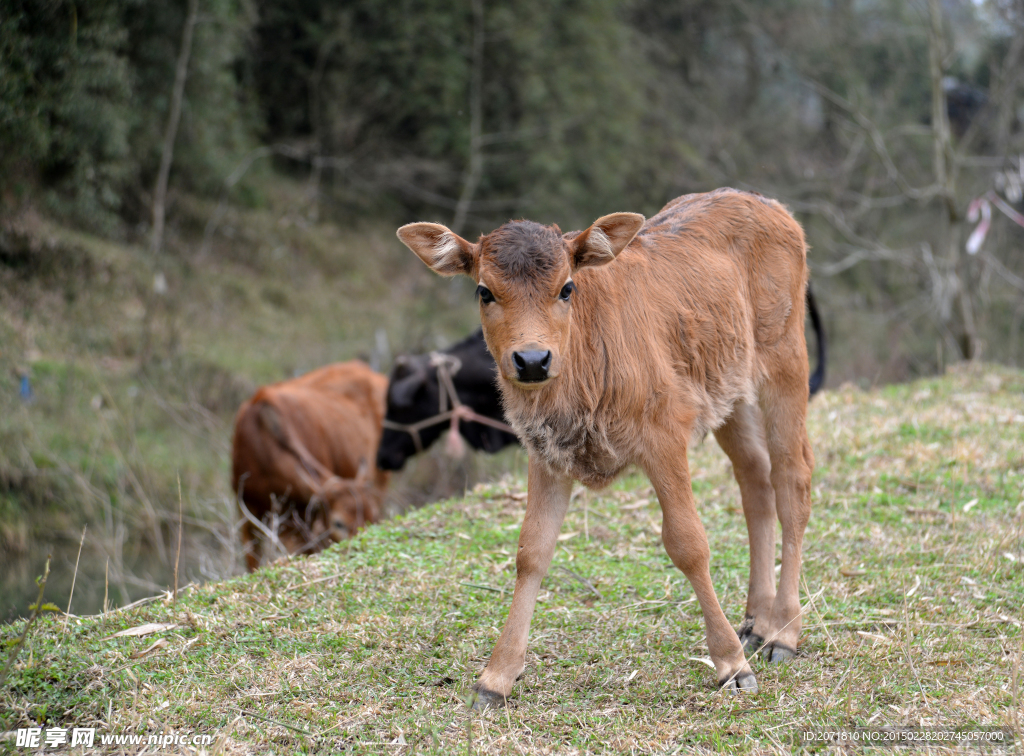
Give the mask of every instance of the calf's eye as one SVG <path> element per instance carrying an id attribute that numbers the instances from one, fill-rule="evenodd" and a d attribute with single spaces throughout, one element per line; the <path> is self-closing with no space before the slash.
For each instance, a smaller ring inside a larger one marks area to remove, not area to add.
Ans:
<path id="1" fill-rule="evenodd" d="M 481 284 L 477 288 L 476 293 L 482 304 L 488 304 L 494 302 L 495 299 L 491 291 Z"/>
<path id="2" fill-rule="evenodd" d="M 576 290 L 575 284 L 571 281 L 568 281 L 562 288 L 559 294 L 559 299 L 563 301 L 569 301 L 572 292 Z"/>

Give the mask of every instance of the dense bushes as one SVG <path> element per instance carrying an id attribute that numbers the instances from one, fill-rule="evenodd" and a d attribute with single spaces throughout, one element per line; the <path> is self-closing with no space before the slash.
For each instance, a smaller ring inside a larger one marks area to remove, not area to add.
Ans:
<path id="1" fill-rule="evenodd" d="M 39 190 L 54 210 L 80 223 L 113 233 L 119 215 L 133 220 L 144 214 L 145 196 L 156 170 L 183 16 L 179 3 L 151 3 L 138 0 L 92 0 L 88 3 L 29 0 L 4 0 L 0 21 L 0 184 L 8 198 Z M 252 146 L 252 123 L 245 118 L 246 101 L 235 72 L 253 19 L 237 1 L 204 2 L 204 16 L 190 69 L 193 73 L 174 179 L 181 188 L 208 192 L 218 185 L 239 155 Z"/>
<path id="2" fill-rule="evenodd" d="M 126 5 L 118 0 L 97 1 L 80 10 L 71 4 L 25 0 L 6 0 L 0 36 L 0 159 L 4 180 L 19 190 L 18 182 L 35 181 L 51 192 L 50 197 L 74 197 L 76 214 L 81 217 L 106 217 L 120 209 L 120 193 L 133 170 L 128 140 L 132 120 L 130 70 L 125 51 L 127 36 L 121 22 Z"/>

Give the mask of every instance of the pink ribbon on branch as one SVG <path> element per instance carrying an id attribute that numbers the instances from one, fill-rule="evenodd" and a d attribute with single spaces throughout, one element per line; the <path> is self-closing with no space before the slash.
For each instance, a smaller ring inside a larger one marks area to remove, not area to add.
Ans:
<path id="1" fill-rule="evenodd" d="M 996 206 L 1008 218 L 1024 228 L 1024 216 L 1017 212 L 991 189 L 986 194 L 973 200 L 968 207 L 967 222 L 978 223 L 966 242 L 966 251 L 972 255 L 977 254 L 983 244 L 991 225 L 992 205 Z"/>

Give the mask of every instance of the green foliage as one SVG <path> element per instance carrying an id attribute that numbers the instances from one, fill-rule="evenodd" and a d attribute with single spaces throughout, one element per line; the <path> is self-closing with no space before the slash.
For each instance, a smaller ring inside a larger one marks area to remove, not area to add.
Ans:
<path id="1" fill-rule="evenodd" d="M 134 0 L 99 0 L 87 3 L 6 0 L 0 23 L 0 161 L 7 192 L 41 185 L 51 208 L 85 226 L 113 232 L 118 214 L 142 215 L 138 195 L 149 188 L 158 164 L 184 16 L 183 2 L 151 3 Z M 191 76 L 175 165 L 177 186 L 202 192 L 214 192 L 242 154 L 251 148 L 252 123 L 236 73 L 252 22 L 252 10 L 244 0 L 211 0 L 205 2 L 189 67 Z"/>
<path id="2" fill-rule="evenodd" d="M 493 57 L 493 64 L 485 58 L 485 75 L 493 69 L 497 72 L 483 100 L 494 103 L 494 132 L 520 134 L 521 140 L 494 156 L 498 176 L 506 175 L 507 193 L 521 195 L 516 207 L 542 220 L 586 224 L 626 199 L 648 211 L 658 208 L 664 198 L 664 186 L 644 181 L 644 172 L 651 167 L 648 146 L 653 135 L 646 127 L 646 113 L 652 110 L 648 88 L 650 71 L 636 48 L 634 33 L 618 19 L 621 3 L 604 0 L 584 2 L 539 2 L 506 4 L 491 11 L 493 28 L 487 50 Z M 539 23 L 521 24 L 521 18 L 537 18 Z"/>
<path id="3" fill-rule="evenodd" d="M 90 219 L 94 223 L 109 219 L 120 207 L 120 188 L 131 170 L 127 138 L 131 116 L 129 68 L 124 53 L 126 36 L 119 20 L 128 0 L 102 0 L 81 5 L 10 0 L 0 20 L 0 146 L 0 164 L 7 181 L 18 178 L 17 166 L 32 165 L 58 207 L 67 198 L 74 199 L 68 208 L 78 220 Z"/>
<path id="4" fill-rule="evenodd" d="M 37 610 L 49 612 L 60 613 L 63 611 L 59 607 L 52 603 L 48 602 L 41 605 L 33 604 L 27 608 L 31 611 L 35 611 Z"/>
<path id="5" fill-rule="evenodd" d="M 298 3 L 261 2 L 256 76 L 269 139 L 313 139 L 311 150 L 350 161 L 334 180 L 349 198 L 370 184 L 383 192 L 397 192 L 414 212 L 448 216 L 461 191 L 471 152 L 470 126 L 473 29 L 471 7 L 433 0 L 393 3 L 365 0 L 338 7 L 316 0 Z M 571 2 L 485 3 L 482 90 L 484 165 L 475 220 L 479 226 L 523 212 L 547 221 L 587 222 L 627 198 L 649 207 L 662 200 L 664 182 L 650 182 L 650 152 L 648 70 L 631 30 L 621 17 L 622 3 L 615 0 L 579 0 Z"/>
<path id="6" fill-rule="evenodd" d="M 248 0 L 202 0 L 189 63 L 182 120 L 175 149 L 171 182 L 177 189 L 215 195 L 240 158 L 255 145 L 252 106 L 245 83 L 247 46 L 255 14 Z M 137 164 L 138 177 L 145 191 L 150 191 L 158 169 L 186 10 L 184 1 L 161 3 L 135 3 L 123 16 L 128 38 L 127 54 L 132 66 L 136 119 L 130 137 Z"/>

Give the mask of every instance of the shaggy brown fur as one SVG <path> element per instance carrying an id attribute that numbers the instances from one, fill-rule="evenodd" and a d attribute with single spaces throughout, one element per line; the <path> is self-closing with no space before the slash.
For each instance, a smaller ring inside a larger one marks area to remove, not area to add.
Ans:
<path id="1" fill-rule="evenodd" d="M 623 212 L 603 217 L 583 232 L 563 234 L 522 221 L 509 223 L 472 245 L 437 224 L 410 224 L 397 231 L 400 238 L 435 272 L 470 275 L 485 291 L 481 301 L 481 318 L 487 343 L 497 363 L 506 416 L 530 451 L 528 503 L 517 555 L 517 580 L 509 618 L 477 687 L 484 702 L 504 701 L 524 667 L 527 636 L 540 581 L 549 567 L 574 478 L 593 488 L 606 485 L 629 464 L 641 465 L 651 479 L 663 511 L 663 542 L 670 556 L 691 582 L 704 613 L 708 645 L 720 683 L 734 689 L 757 690 L 743 650 L 763 643 L 766 656 L 774 662 L 794 655 L 801 625 L 798 592 L 802 538 L 810 511 L 810 483 L 813 459 L 805 428 L 809 368 L 804 333 L 804 296 L 807 283 L 806 250 L 802 229 L 779 203 L 754 194 L 726 189 L 678 198 L 645 223 L 642 216 Z M 693 500 L 686 455 L 688 446 L 710 429 L 733 462 L 750 534 L 751 568 L 746 620 L 738 638 L 720 608 L 709 574 L 709 546 Z M 550 354 L 546 375 L 541 381 L 521 371 L 522 356 Z M 783 525 L 782 570 L 777 596 L 774 577 L 776 514 Z M 546 261 L 530 271 L 520 269 L 523 258 Z"/>
<path id="2" fill-rule="evenodd" d="M 236 417 L 232 459 L 232 486 L 257 521 L 276 513 L 280 540 L 290 553 L 308 553 L 355 533 L 364 524 L 377 522 L 389 475 L 371 468 L 381 436 L 388 380 L 359 361 L 330 365 L 291 380 L 260 388 L 240 409 Z M 257 569 L 261 557 L 256 525 L 243 516 L 241 535 L 249 571 Z"/>

